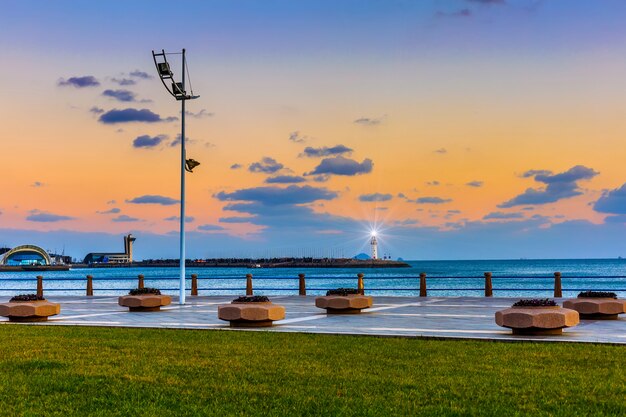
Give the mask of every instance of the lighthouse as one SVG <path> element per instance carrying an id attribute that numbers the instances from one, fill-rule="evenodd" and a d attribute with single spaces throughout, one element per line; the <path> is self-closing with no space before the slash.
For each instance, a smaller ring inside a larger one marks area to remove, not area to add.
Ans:
<path id="1" fill-rule="evenodd" d="M 378 258 L 378 245 L 376 237 L 376 232 L 372 232 L 371 237 L 370 246 L 371 244 L 371 259 L 373 260 L 377 260 Z"/>

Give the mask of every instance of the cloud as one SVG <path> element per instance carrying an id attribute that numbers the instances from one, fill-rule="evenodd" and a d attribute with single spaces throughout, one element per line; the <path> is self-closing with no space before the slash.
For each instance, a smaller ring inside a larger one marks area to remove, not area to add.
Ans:
<path id="1" fill-rule="evenodd" d="M 520 177 L 525 178 L 533 177 L 539 175 L 551 175 L 553 171 L 547 170 L 528 170 L 520 175 Z"/>
<path id="2" fill-rule="evenodd" d="M 439 148 L 441 149 L 438 149 L 432 152 L 436 153 L 441 154 L 446 154 L 447 152 L 448 151 L 444 148 Z"/>
<path id="3" fill-rule="evenodd" d="M 281 188 L 273 186 L 251 188 L 238 190 L 231 193 L 221 192 L 214 195 L 219 201 L 245 201 L 259 203 L 268 206 L 288 205 L 297 204 L 305 204 L 320 200 L 331 200 L 337 197 L 338 194 L 325 188 L 317 188 L 306 185 L 302 186 L 291 185 L 285 188 Z"/>
<path id="4" fill-rule="evenodd" d="M 378 125 L 382 123 L 383 119 L 382 117 L 378 118 L 374 118 L 362 117 L 353 121 L 353 123 L 358 124 L 364 126 L 374 126 Z"/>
<path id="5" fill-rule="evenodd" d="M 237 163 L 230 165 L 230 169 L 237 170 L 235 169 L 240 169 L 244 166 L 241 164 Z"/>
<path id="6" fill-rule="evenodd" d="M 366 194 L 359 196 L 359 201 L 364 202 L 382 202 L 391 200 L 394 197 L 390 194 L 374 193 L 372 194 Z"/>
<path id="7" fill-rule="evenodd" d="M 100 123 L 109 124 L 137 122 L 153 123 L 158 122 L 169 122 L 179 120 L 175 117 L 160 118 L 162 117 L 158 114 L 154 113 L 148 109 L 141 109 L 127 108 L 122 110 L 114 109 L 109 111 L 101 115 L 99 119 Z"/>
<path id="8" fill-rule="evenodd" d="M 440 184 L 440 182 L 436 180 L 428 182 L 426 182 L 426 185 L 431 186 L 439 186 Z"/>
<path id="9" fill-rule="evenodd" d="M 111 209 L 104 211 L 98 211 L 95 213 L 102 214 L 117 214 L 121 212 L 121 209 L 117 208 L 111 208 Z"/>
<path id="10" fill-rule="evenodd" d="M 135 101 L 135 97 L 136 97 L 135 93 L 129 90 L 120 89 L 118 90 L 106 89 L 108 90 L 103 91 L 102 95 L 108 97 L 114 98 L 116 100 L 123 102 L 131 102 Z"/>
<path id="11" fill-rule="evenodd" d="M 452 199 L 446 199 L 438 197 L 421 197 L 411 201 L 420 204 L 442 204 L 447 203 L 452 201 Z"/>
<path id="12" fill-rule="evenodd" d="M 38 210 L 32 210 L 26 218 L 26 221 L 47 223 L 63 221 L 74 220 L 76 219 L 73 217 L 45 212 Z"/>
<path id="13" fill-rule="evenodd" d="M 127 203 L 136 204 L 155 204 L 168 206 L 178 204 L 180 200 L 173 199 L 168 197 L 157 195 L 145 195 L 143 196 L 137 197 L 130 200 L 126 200 Z"/>
<path id="14" fill-rule="evenodd" d="M 226 229 L 223 226 L 210 224 L 202 224 L 204 225 L 199 225 L 197 228 L 197 230 L 206 231 L 222 231 Z"/>
<path id="15" fill-rule="evenodd" d="M 284 164 L 278 163 L 275 159 L 268 157 L 264 157 L 261 161 L 250 164 L 248 170 L 255 173 L 266 173 L 271 174 L 276 172 L 284 168 Z"/>
<path id="16" fill-rule="evenodd" d="M 308 138 L 310 137 L 306 136 L 300 135 L 300 132 L 298 131 L 294 131 L 289 134 L 289 140 L 295 143 L 303 143 L 310 139 Z"/>
<path id="17" fill-rule="evenodd" d="M 66 80 L 62 79 L 58 81 L 58 86 L 71 86 L 76 88 L 95 87 L 100 85 L 100 83 L 95 77 L 91 76 L 81 76 L 79 77 L 71 77 Z"/>
<path id="18" fill-rule="evenodd" d="M 35 181 L 31 186 L 35 188 L 40 188 L 45 186 L 47 184 L 43 184 L 45 183 L 39 181 Z"/>
<path id="19" fill-rule="evenodd" d="M 493 212 L 488 214 L 483 217 L 483 220 L 503 220 L 516 219 L 520 219 L 524 218 L 523 214 L 521 213 L 508 213 L 497 211 L 499 212 Z"/>
<path id="20" fill-rule="evenodd" d="M 336 157 L 323 159 L 319 165 L 311 172 L 307 175 L 329 174 L 350 176 L 369 173 L 373 170 L 373 163 L 371 159 L 365 159 L 360 163 L 354 160 L 346 158 L 342 156 L 338 156 Z"/>
<path id="21" fill-rule="evenodd" d="M 466 186 L 478 188 L 483 186 L 484 184 L 484 182 L 482 181 L 471 181 L 465 184 Z"/>
<path id="22" fill-rule="evenodd" d="M 121 86 L 125 86 L 136 85 L 136 81 L 131 79 L 123 78 L 119 79 L 115 78 L 112 78 L 111 80 Z"/>
<path id="23" fill-rule="evenodd" d="M 118 216 L 111 219 L 111 221 L 116 222 L 134 222 L 141 221 L 140 219 L 128 216 L 129 215 L 126 215 L 122 214 Z"/>
<path id="24" fill-rule="evenodd" d="M 153 78 L 151 75 L 146 72 L 140 71 L 141 70 L 137 70 L 130 72 L 130 76 L 143 79 L 149 79 Z"/>
<path id="25" fill-rule="evenodd" d="M 626 183 L 619 188 L 605 192 L 595 203 L 593 207 L 595 211 L 602 213 L 606 213 L 622 215 L 626 215 Z"/>
<path id="26" fill-rule="evenodd" d="M 180 222 L 180 216 L 171 216 L 163 219 L 166 221 L 173 221 Z M 185 216 L 185 223 L 190 223 L 194 221 L 195 219 L 194 217 L 190 216 Z"/>
<path id="27" fill-rule="evenodd" d="M 139 136 L 133 140 L 133 148 L 155 148 L 166 140 L 167 140 L 168 136 L 163 134 L 152 137 L 148 135 L 143 135 Z"/>
<path id="28" fill-rule="evenodd" d="M 251 217 L 221 217 L 223 218 L 219 218 L 219 222 L 223 223 L 236 224 L 245 223 L 249 223 L 255 218 Z"/>
<path id="29" fill-rule="evenodd" d="M 265 181 L 266 183 L 287 184 L 292 184 L 306 182 L 306 179 L 300 176 L 284 175 L 280 176 L 272 177 L 266 179 Z"/>
<path id="30" fill-rule="evenodd" d="M 198 119 L 211 117 L 215 115 L 216 114 L 212 112 L 208 112 L 206 109 L 201 109 L 199 112 L 195 113 L 188 111 L 185 112 L 185 115 Z"/>
<path id="31" fill-rule="evenodd" d="M 332 147 L 319 147 L 321 148 L 306 147 L 303 152 L 300 156 L 311 157 L 316 157 L 333 156 L 346 154 L 350 154 L 354 151 L 352 149 L 340 144 Z"/>
<path id="32" fill-rule="evenodd" d="M 456 11 L 450 12 L 437 11 L 435 14 L 435 17 L 440 18 L 448 18 L 467 17 L 471 17 L 472 13 L 470 9 L 465 8 Z"/>
<path id="33" fill-rule="evenodd" d="M 322 175 L 318 175 L 313 177 L 313 181 L 316 182 L 326 182 L 330 179 L 330 175 L 324 174 Z"/>
<path id="34" fill-rule="evenodd" d="M 599 173 L 592 169 L 581 165 L 577 165 L 564 172 L 553 175 L 548 171 L 529 171 L 521 176 L 526 177 L 533 176 L 535 181 L 543 183 L 547 185 L 545 189 L 537 189 L 529 188 L 523 193 L 499 205 L 498 208 L 508 208 L 520 205 L 536 205 L 552 203 L 560 200 L 577 196 L 583 194 L 578 185 L 578 181 L 591 179 Z"/>
<path id="35" fill-rule="evenodd" d="M 89 112 L 96 114 L 100 114 L 104 112 L 104 109 L 94 106 L 89 109 Z"/>

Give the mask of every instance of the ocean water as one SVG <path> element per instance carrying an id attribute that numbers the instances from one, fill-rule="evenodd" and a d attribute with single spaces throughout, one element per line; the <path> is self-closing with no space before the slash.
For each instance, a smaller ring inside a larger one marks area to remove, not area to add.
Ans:
<path id="1" fill-rule="evenodd" d="M 469 261 L 408 261 L 410 268 L 300 268 L 251 269 L 243 268 L 187 268 L 187 277 L 194 273 L 199 276 L 199 295 L 239 295 L 245 292 L 245 275 L 252 273 L 255 295 L 298 294 L 298 273 L 306 274 L 307 293 L 311 295 L 323 294 L 327 289 L 342 287 L 357 287 L 357 272 L 365 273 L 364 283 L 366 292 L 375 295 L 395 295 L 412 296 L 419 295 L 419 273 L 426 272 L 428 296 L 482 296 L 484 292 L 484 272 L 493 272 L 493 293 L 495 297 L 549 297 L 553 296 L 554 272 L 561 272 L 564 297 L 572 297 L 585 290 L 600 290 L 617 292 L 620 297 L 626 297 L 626 259 L 592 259 L 588 260 L 491 260 Z M 36 286 L 35 275 L 44 275 L 44 291 L 48 296 L 59 295 L 85 295 L 86 275 L 93 275 L 94 295 L 120 295 L 137 286 L 137 274 L 144 274 L 146 287 L 158 287 L 165 293 L 176 294 L 178 287 L 178 268 L 91 268 L 66 271 L 34 272 L 0 272 L 0 296 L 10 296 L 18 293 L 35 292 Z M 187 289 L 191 289 L 191 282 L 188 278 Z"/>

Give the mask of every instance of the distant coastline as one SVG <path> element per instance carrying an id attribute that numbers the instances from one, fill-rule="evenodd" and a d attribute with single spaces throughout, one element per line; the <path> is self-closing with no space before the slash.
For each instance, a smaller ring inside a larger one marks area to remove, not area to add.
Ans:
<path id="1" fill-rule="evenodd" d="M 408 263 L 401 261 L 383 260 L 335 259 L 317 259 L 313 258 L 303 259 L 300 258 L 296 259 L 210 259 L 199 261 L 186 261 L 186 267 L 201 268 L 230 268 L 234 267 L 243 268 L 398 268 L 411 267 Z M 136 267 L 154 268 L 169 267 L 179 267 L 179 260 L 148 260 L 138 262 L 119 264 L 114 263 L 84 264 L 75 264 L 70 267 L 74 268 L 113 268 Z"/>

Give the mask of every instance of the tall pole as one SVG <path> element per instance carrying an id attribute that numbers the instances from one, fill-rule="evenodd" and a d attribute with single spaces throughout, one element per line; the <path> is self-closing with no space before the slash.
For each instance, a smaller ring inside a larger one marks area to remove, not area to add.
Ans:
<path id="1" fill-rule="evenodd" d="M 181 121 L 181 187 L 180 210 L 180 272 L 179 295 L 179 304 L 184 305 L 185 303 L 186 288 L 185 275 L 185 262 L 186 258 L 185 249 L 185 165 L 186 161 L 185 140 L 185 98 L 183 97 L 181 105 L 182 106 Z M 182 86 L 183 94 L 185 94 L 185 50 L 183 47 L 182 52 Z"/>

